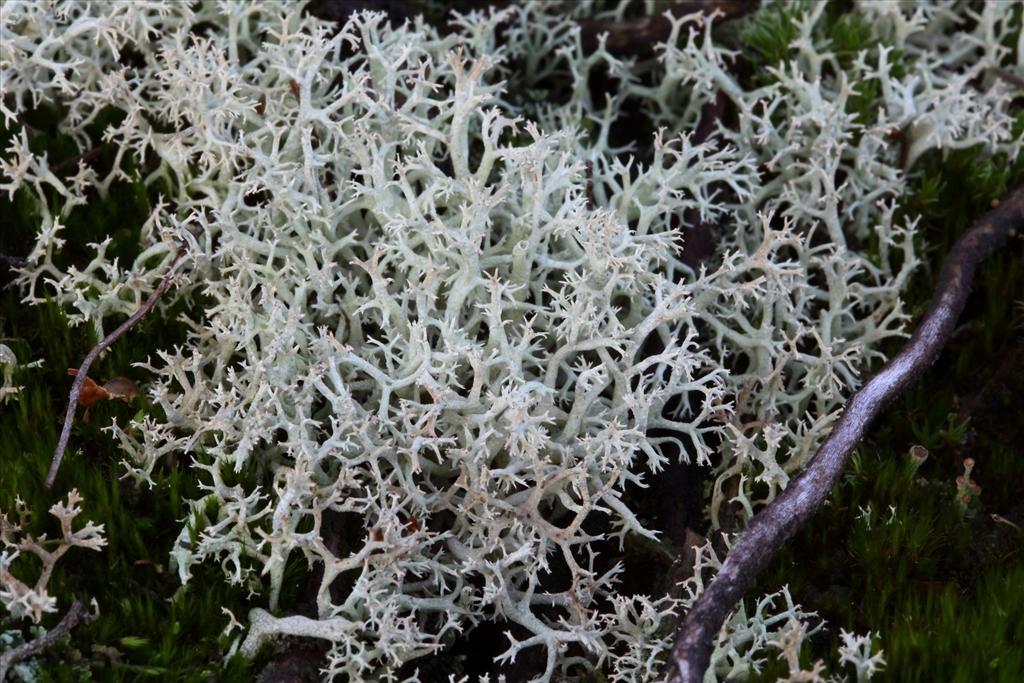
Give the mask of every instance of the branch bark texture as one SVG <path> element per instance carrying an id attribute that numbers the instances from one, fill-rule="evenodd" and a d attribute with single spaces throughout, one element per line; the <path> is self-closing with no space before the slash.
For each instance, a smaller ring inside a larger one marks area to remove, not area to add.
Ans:
<path id="1" fill-rule="evenodd" d="M 82 620 L 88 620 L 88 611 L 82 602 L 76 600 L 62 619 L 56 626 L 37 638 L 5 652 L 0 657 L 0 682 L 5 681 L 12 666 L 21 661 L 37 654 L 54 644 L 69 634 L 72 629 Z"/>
<path id="2" fill-rule="evenodd" d="M 100 354 L 122 336 L 151 310 L 170 286 L 173 273 L 178 263 L 184 254 L 186 249 L 184 245 L 179 248 L 158 285 L 141 306 L 115 330 L 104 337 L 87 355 L 78 369 L 70 393 L 68 406 L 62 430 L 45 483 L 46 488 L 51 488 L 56 478 L 70 435 L 78 404 L 78 400 L 86 381 L 89 368 Z"/>
<path id="3" fill-rule="evenodd" d="M 1012 231 L 1024 228 L 1024 185 L 1012 191 L 992 210 L 974 224 L 956 243 L 946 258 L 929 308 L 905 347 L 851 397 L 838 421 L 805 470 L 771 503 L 753 517 L 748 527 L 733 545 L 718 574 L 698 599 L 677 632 L 670 667 L 670 683 L 700 683 L 709 664 L 714 642 L 725 619 L 753 581 L 787 540 L 800 530 L 823 503 L 832 487 L 838 482 L 856 445 L 863 437 L 870 423 L 892 399 L 904 391 L 931 366 L 952 334 L 957 320 L 964 309 L 977 267 L 984 258 L 1005 243 Z"/>

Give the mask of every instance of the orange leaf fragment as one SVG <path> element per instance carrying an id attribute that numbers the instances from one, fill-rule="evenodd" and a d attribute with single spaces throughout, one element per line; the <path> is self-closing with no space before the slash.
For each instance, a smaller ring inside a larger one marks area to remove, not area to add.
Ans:
<path id="1" fill-rule="evenodd" d="M 83 423 L 88 424 L 89 420 L 89 408 L 101 400 L 107 400 L 118 398 L 128 402 L 135 398 L 138 393 L 137 385 L 129 379 L 124 377 L 115 377 L 101 386 L 89 377 L 86 377 L 77 401 L 86 408 L 83 418 Z M 77 376 L 79 370 L 72 368 L 68 368 L 68 375 Z"/>
<path id="2" fill-rule="evenodd" d="M 88 408 L 101 400 L 105 400 L 110 398 L 110 394 L 105 388 L 98 385 L 90 378 L 86 376 L 84 383 L 78 399 L 80 404 Z M 78 376 L 78 370 L 73 368 L 68 368 L 68 375 L 73 376 Z"/>

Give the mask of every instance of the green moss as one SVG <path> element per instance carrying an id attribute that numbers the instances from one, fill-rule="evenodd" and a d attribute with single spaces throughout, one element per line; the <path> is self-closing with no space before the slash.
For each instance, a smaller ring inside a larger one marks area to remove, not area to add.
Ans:
<path id="1" fill-rule="evenodd" d="M 872 27 L 869 21 L 861 15 L 852 13 L 843 13 L 828 24 L 828 35 L 831 49 L 838 57 L 842 68 L 849 67 L 858 53 L 874 43 Z"/>
<path id="2" fill-rule="evenodd" d="M 4 337 L 21 334 L 21 347 L 46 360 L 45 367 L 24 372 L 20 380 L 26 387 L 18 401 L 0 413 L 0 432 L 5 435 L 0 458 L 0 509 L 10 510 L 17 495 L 32 507 L 31 533 L 56 533 L 56 523 L 46 510 L 74 486 L 85 497 L 83 518 L 105 525 L 108 544 L 100 553 L 73 548 L 59 564 L 49 587 L 63 610 L 76 598 L 87 602 L 95 597 L 101 616 L 76 630 L 69 646 L 48 651 L 41 660 L 42 680 L 64 681 L 81 680 L 81 671 L 91 671 L 91 680 L 134 680 L 141 675 L 158 675 L 171 680 L 204 680 L 220 670 L 220 655 L 227 647 L 220 634 L 228 620 L 220 608 L 225 605 L 241 617 L 247 610 L 247 592 L 226 585 L 216 568 L 201 569 L 184 591 L 166 563 L 182 516 L 182 497 L 199 495 L 194 482 L 174 466 L 157 474 L 154 489 L 140 489 L 119 479 L 119 452 L 109 437 L 98 430 L 112 418 L 124 423 L 137 408 L 114 401 L 95 411 L 89 426 L 77 425 L 54 492 L 42 487 L 67 399 L 69 380 L 61 370 L 84 354 L 92 340 L 81 330 L 69 330 L 55 306 L 21 307 L 9 288 L 0 298 Z M 134 336 L 137 347 L 125 348 L 103 364 L 113 367 L 156 342 L 157 329 Z M 240 659 L 232 660 L 220 680 L 249 680 L 247 664 Z M 70 659 L 80 664 L 67 668 L 60 663 Z M 60 617 L 56 614 L 45 622 L 50 626 Z"/>
<path id="3" fill-rule="evenodd" d="M 90 423 L 84 424 L 80 410 L 54 491 L 44 490 L 43 483 L 67 405 L 70 382 L 66 368 L 77 367 L 96 340 L 87 326 L 71 328 L 57 305 L 22 306 L 15 288 L 0 289 L 0 336 L 22 361 L 44 359 L 43 367 L 18 370 L 15 380 L 26 388 L 0 411 L 0 509 L 12 510 L 16 496 L 28 502 L 32 513 L 31 534 L 58 531 L 48 508 L 76 487 L 85 498 L 81 519 L 104 525 L 108 545 L 99 552 L 73 548 L 58 564 L 49 586 L 63 613 L 74 599 L 96 601 L 100 616 L 75 630 L 68 644 L 50 649 L 34 661 L 42 681 L 216 680 L 223 681 L 252 681 L 252 664 L 239 657 L 221 663 L 229 644 L 221 634 L 228 621 L 222 606 L 243 619 L 250 605 L 247 590 L 227 585 L 217 567 L 201 567 L 184 590 L 167 562 L 185 512 L 182 499 L 201 496 L 195 479 L 187 474 L 184 462 L 168 463 L 156 473 L 154 488 L 139 488 L 121 479 L 120 450 L 101 429 L 113 420 L 125 425 L 137 412 L 153 410 L 143 397 L 129 404 L 118 401 L 101 402 L 92 408 Z M 139 181 L 114 183 L 108 195 L 75 209 L 66 221 L 68 244 L 61 258 L 78 266 L 90 259 L 88 243 L 113 234 L 110 252 L 125 261 L 138 255 L 138 234 L 155 198 Z M 185 341 L 185 330 L 171 321 L 197 302 L 182 301 L 138 324 L 92 367 L 90 375 L 102 379 L 124 374 L 143 386 L 149 379 L 132 365 L 168 346 Z M 0 253 L 16 256 L 27 254 L 39 219 L 36 204 L 25 192 L 0 199 L 0 212 L 6 219 Z M 36 133 L 33 144 L 45 146 L 53 159 L 67 158 L 74 153 L 59 136 L 50 138 L 45 130 Z M 17 570 L 38 571 L 33 558 L 21 558 Z M 6 620 L 3 629 L 20 628 L 31 639 L 27 625 Z M 33 119 L 45 129 L 48 124 L 44 112 Z M 49 628 L 61 617 L 59 613 L 43 621 Z M 10 273 L 0 265 L 0 277 L 6 282 Z"/>
<path id="4" fill-rule="evenodd" d="M 775 67 L 789 59 L 791 55 L 790 43 L 798 37 L 798 31 L 795 22 L 806 13 L 804 8 L 773 5 L 761 8 L 746 21 L 741 31 L 739 44 L 743 47 L 743 55 L 756 67 Z"/>
<path id="5" fill-rule="evenodd" d="M 842 481 L 810 524 L 780 553 L 747 596 L 774 591 L 788 584 L 795 600 L 817 612 L 829 622 L 828 633 L 813 637 L 801 656 L 806 664 L 823 658 L 834 673 L 844 670 L 838 661 L 839 630 L 877 633 L 888 664 L 883 680 L 1017 681 L 1024 666 L 1019 644 L 1024 638 L 1024 547 L 1018 527 L 1024 518 L 1024 479 L 1020 478 L 1022 409 L 1018 406 L 1021 389 L 1018 357 L 1024 349 L 1019 329 L 1014 327 L 1013 302 L 1024 300 L 1024 252 L 1018 237 L 982 265 L 958 331 L 932 370 L 887 410 L 856 453 Z M 957 238 L 1008 189 L 1024 182 L 1024 162 L 986 157 L 980 148 L 927 155 L 917 168 L 905 211 L 921 215 L 921 238 L 932 247 L 926 267 L 918 274 L 908 294 L 909 309 L 918 317 L 927 307 L 942 260 Z M 956 502 L 956 480 L 966 456 L 976 459 L 974 477 L 983 488 L 980 497 L 964 512 Z M 907 452 L 916 443 L 928 447 L 931 457 L 917 470 Z M 756 680 L 770 681 L 786 673 L 782 661 L 772 661 Z M 900 341 L 887 350 L 890 355 L 902 345 Z"/>

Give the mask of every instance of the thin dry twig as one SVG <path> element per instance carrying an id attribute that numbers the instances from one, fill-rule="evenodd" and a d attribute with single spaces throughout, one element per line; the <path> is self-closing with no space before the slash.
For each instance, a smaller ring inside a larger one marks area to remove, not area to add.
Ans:
<path id="1" fill-rule="evenodd" d="M 51 646 L 69 634 L 72 629 L 81 621 L 88 621 L 89 616 L 85 605 L 79 601 L 75 601 L 65 615 L 57 625 L 38 638 L 7 651 L 0 658 L 0 682 L 5 681 L 12 666 L 16 663 L 32 656 Z"/>
<path id="2" fill-rule="evenodd" d="M 187 249 L 183 244 L 176 253 L 156 288 L 136 311 L 116 329 L 104 337 L 87 355 L 78 369 L 70 392 L 69 403 L 60 437 L 52 459 L 50 468 L 45 483 L 46 488 L 51 488 L 54 482 L 66 448 L 82 390 L 87 378 L 88 369 L 101 353 L 123 335 L 151 310 L 164 293 L 169 289 L 175 268 Z"/>
<path id="3" fill-rule="evenodd" d="M 21 257 L 5 255 L 6 254 L 0 254 L 0 262 L 12 268 L 17 268 L 24 267 L 27 263 L 27 259 Z"/>
<path id="4" fill-rule="evenodd" d="M 992 67 L 992 71 L 1001 79 L 1009 84 L 1014 86 L 1019 89 L 1024 89 L 1024 78 L 1006 69 L 998 67 Z"/>
<path id="5" fill-rule="evenodd" d="M 72 171 L 77 169 L 79 162 L 90 164 L 100 157 L 103 153 L 112 148 L 112 145 L 108 143 L 102 143 L 84 152 L 71 157 L 52 166 L 50 170 L 58 176 Z"/>
<path id="6" fill-rule="evenodd" d="M 804 471 L 771 503 L 753 517 L 747 528 L 733 545 L 718 574 L 698 599 L 677 632 L 670 665 L 670 683 L 700 683 L 708 666 L 714 641 L 725 619 L 755 578 L 788 539 L 801 529 L 821 505 L 841 476 L 854 448 L 862 438 L 871 422 L 891 400 L 908 388 L 936 359 L 953 332 L 955 324 L 963 310 L 979 263 L 1007 240 L 1013 230 L 1024 228 L 1024 185 L 1009 193 L 1003 201 L 974 224 L 956 243 L 946 258 L 930 307 L 904 348 L 851 397 L 841 416 Z"/>

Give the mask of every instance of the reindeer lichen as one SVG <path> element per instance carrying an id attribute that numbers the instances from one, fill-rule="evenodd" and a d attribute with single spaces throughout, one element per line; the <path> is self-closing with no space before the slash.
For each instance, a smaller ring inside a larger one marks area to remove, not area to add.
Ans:
<path id="1" fill-rule="evenodd" d="M 878 46 L 835 52 L 824 25 L 827 3 L 784 3 L 791 38 L 782 50 L 764 45 L 765 70 L 755 87 L 739 77 L 734 38 L 718 36 L 713 16 L 670 16 L 671 32 L 649 60 L 584 50 L 577 19 L 620 16 L 627 3 L 584 2 L 570 9 L 542 1 L 455 16 L 447 35 L 418 18 L 397 26 L 380 13 L 356 13 L 338 27 L 303 14 L 298 4 L 233 2 L 165 3 L 11 2 L 2 12 L 2 112 L 9 127 L 40 103 L 59 103 L 67 113 L 60 129 L 88 152 L 87 126 L 110 107 L 124 113 L 102 133 L 114 153 L 113 166 L 100 172 L 81 159 L 73 173 L 57 174 L 21 128 L 2 157 L 3 190 L 36 196 L 40 221 L 36 244 L 16 278 L 27 304 L 58 301 L 74 323 L 102 329 L 138 308 L 183 244 L 188 247 L 168 303 L 186 296 L 205 302 L 201 311 L 177 322 L 189 330 L 186 344 L 157 350 L 146 364 L 152 412 L 109 428 L 129 478 L 146 485 L 167 457 L 185 458 L 201 486 L 170 555 L 183 584 L 200 563 L 212 563 L 255 596 L 240 651 L 254 655 L 268 638 L 293 634 L 328 640 L 325 676 L 342 680 L 395 680 L 402 664 L 441 650 L 460 632 L 486 620 L 510 624 L 499 667 L 536 648 L 542 653 L 536 681 L 565 680 L 600 667 L 612 681 L 652 680 L 669 645 L 666 631 L 702 585 L 699 567 L 686 599 L 619 592 L 620 565 L 598 558 L 598 542 L 658 534 L 631 506 L 632 495 L 667 464 L 667 450 L 713 469 L 708 515 L 717 528 L 724 505 L 738 508 L 740 522 L 777 495 L 803 466 L 886 339 L 902 334 L 901 292 L 920 261 L 916 221 L 898 211 L 916 162 L 927 155 L 983 144 L 989 153 L 1018 153 L 1009 89 L 991 70 L 1009 65 L 1019 27 L 996 4 L 857 2 L 855 11 Z M 129 264 L 109 256 L 110 238 L 92 245 L 91 261 L 60 268 L 56 260 L 71 210 L 135 172 L 143 184 L 167 191 L 139 233 L 140 254 Z M 792 658 L 812 618 L 783 593 L 740 609 L 724 629 L 712 667 L 717 678 L 755 672 L 769 644 Z M 279 613 L 286 568 L 297 556 L 323 571 L 312 615 Z M 684 215 L 711 227 L 717 246 L 698 266 L 686 259 L 690 229 Z M 865 678 L 881 665 L 868 641 L 844 634 L 844 655 Z M 652 125 L 642 152 L 619 143 L 627 111 Z M 693 134 L 704 109 L 723 96 L 731 113 L 703 140 Z"/>

